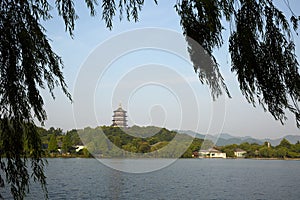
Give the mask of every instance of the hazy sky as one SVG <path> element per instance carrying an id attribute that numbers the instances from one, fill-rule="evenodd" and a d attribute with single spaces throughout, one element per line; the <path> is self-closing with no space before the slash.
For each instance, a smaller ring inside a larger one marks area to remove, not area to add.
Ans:
<path id="1" fill-rule="evenodd" d="M 98 7 L 98 17 L 90 17 L 85 6 L 76 0 L 76 6 L 79 18 L 76 22 L 73 40 L 64 30 L 64 25 L 61 19 L 55 16 L 57 12 L 53 11 L 54 18 L 44 23 L 49 38 L 56 53 L 61 56 L 64 62 L 64 75 L 70 91 L 74 99 L 74 104 L 70 103 L 60 90 L 55 90 L 56 99 L 52 100 L 47 91 L 43 91 L 48 119 L 45 124 L 47 128 L 52 126 L 62 128 L 66 131 L 73 128 L 94 127 L 98 125 L 111 125 L 112 111 L 117 108 L 120 102 L 128 112 L 130 126 L 134 124 L 142 126 L 150 125 L 163 126 L 170 129 L 180 129 L 197 131 L 203 133 L 217 134 L 219 132 L 224 132 L 239 136 L 265 137 L 276 138 L 288 134 L 300 134 L 292 115 L 288 113 L 289 121 L 283 126 L 260 107 L 255 108 L 246 102 L 245 98 L 240 93 L 235 75 L 230 70 L 230 56 L 228 50 L 228 32 L 224 33 L 224 46 L 215 52 L 223 76 L 233 98 L 229 99 L 225 96 L 220 97 L 216 102 L 212 101 L 208 87 L 200 83 L 189 60 L 178 17 L 170 1 L 159 1 L 159 6 L 148 0 L 145 4 L 137 23 L 124 21 L 119 22 L 119 17 L 115 17 L 113 30 L 106 29 L 100 15 L 101 13 Z M 298 15 L 300 14 L 300 6 L 297 0 L 290 0 L 291 6 Z M 295 37 L 298 58 L 300 55 L 300 37 Z M 161 38 L 155 38 L 154 34 L 162 30 Z M 286 6 L 279 1 L 280 5 L 286 10 Z M 146 30 L 145 35 L 141 30 Z"/>

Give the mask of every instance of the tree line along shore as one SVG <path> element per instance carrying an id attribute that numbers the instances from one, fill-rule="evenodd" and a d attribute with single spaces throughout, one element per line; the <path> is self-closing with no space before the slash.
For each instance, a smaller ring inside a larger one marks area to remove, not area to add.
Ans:
<path id="1" fill-rule="evenodd" d="M 233 144 L 222 146 L 215 146 L 212 141 L 196 138 L 192 138 L 191 136 L 166 129 L 152 126 L 146 127 L 140 127 L 136 126 L 130 127 L 125 130 L 117 127 L 105 126 L 101 126 L 94 128 L 87 127 L 87 128 L 76 130 L 74 129 L 63 133 L 63 129 L 50 127 L 48 130 L 37 126 L 41 139 L 41 147 L 43 150 L 43 157 L 51 158 L 52 157 L 62 157 L 66 158 L 73 157 L 81 157 L 86 158 L 97 157 L 101 158 L 124 157 L 138 157 L 138 155 L 147 155 L 147 157 L 153 157 L 172 158 L 176 157 L 185 158 L 190 158 L 195 157 L 200 150 L 212 148 L 220 152 L 225 153 L 227 158 L 235 158 L 239 157 L 255 159 L 300 159 L 300 142 L 298 141 L 294 144 L 290 143 L 287 139 L 282 139 L 279 145 L 273 146 L 267 142 L 263 144 L 251 143 L 246 142 L 239 144 Z M 237 149 L 245 151 L 244 156 L 237 156 L 235 153 Z M 26 142 L 24 155 L 30 156 L 30 149 L 26 147 Z M 184 153 L 177 149 L 185 149 Z M 168 149 L 164 151 L 159 152 L 161 149 Z M 125 156 L 124 152 L 127 152 Z"/>

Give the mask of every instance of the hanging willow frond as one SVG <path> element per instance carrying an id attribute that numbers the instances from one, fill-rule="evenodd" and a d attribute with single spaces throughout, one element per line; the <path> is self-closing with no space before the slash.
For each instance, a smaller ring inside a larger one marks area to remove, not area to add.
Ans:
<path id="1" fill-rule="evenodd" d="M 229 49 L 232 61 L 232 72 L 236 72 L 241 91 L 248 101 L 254 105 L 258 102 L 265 110 L 270 112 L 276 120 L 280 120 L 282 124 L 286 119 L 286 111 L 290 111 L 294 114 L 298 128 L 300 128 L 300 112 L 299 108 L 300 90 L 300 84 L 299 65 L 296 58 L 295 51 L 295 45 L 292 39 L 291 27 L 285 14 L 275 6 L 271 0 L 182 0 L 177 2 L 175 7 L 181 19 L 181 24 L 188 43 L 188 50 L 196 72 L 199 76 L 200 80 L 208 84 L 214 98 L 222 94 L 222 90 L 229 94 L 223 79 L 219 71 L 219 67 L 216 60 L 213 55 L 213 48 L 219 48 L 223 43 L 222 33 L 223 29 L 222 21 L 223 17 L 234 26 L 229 39 Z M 292 12 L 291 21 L 295 32 L 298 26 L 299 18 Z M 203 50 L 199 50 L 198 46 L 191 43 L 191 39 L 199 43 L 203 48 Z"/>

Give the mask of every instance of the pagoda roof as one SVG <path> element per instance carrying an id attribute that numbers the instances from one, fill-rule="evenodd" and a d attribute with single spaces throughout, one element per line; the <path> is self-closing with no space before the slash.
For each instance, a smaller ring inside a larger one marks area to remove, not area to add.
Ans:
<path id="1" fill-rule="evenodd" d="M 113 112 L 127 112 L 121 108 L 118 108 L 118 109 Z"/>
<path id="2" fill-rule="evenodd" d="M 113 112 L 125 112 L 127 111 L 123 110 L 121 104 L 120 104 L 118 108 L 119 109 L 117 109 Z"/>
<path id="3" fill-rule="evenodd" d="M 118 110 L 117 108 L 114 112 L 113 110 L 114 113 L 112 117 L 113 117 L 112 123 L 113 122 L 112 126 L 125 127 L 127 127 L 127 121 L 126 116 L 127 118 L 126 113 L 128 111 L 123 110 L 121 104 L 119 104 Z"/>

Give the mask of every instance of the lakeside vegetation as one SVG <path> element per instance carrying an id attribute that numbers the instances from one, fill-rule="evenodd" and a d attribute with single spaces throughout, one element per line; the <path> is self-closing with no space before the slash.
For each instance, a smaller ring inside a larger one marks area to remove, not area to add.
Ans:
<path id="1" fill-rule="evenodd" d="M 296 158 L 300 158 L 300 142 L 298 141 L 294 144 L 292 144 L 285 138 L 281 140 L 280 144 L 276 146 L 272 146 L 270 143 L 266 142 L 264 144 L 260 145 L 256 143 L 248 144 L 250 143 L 243 143 L 239 145 L 235 144 L 228 145 L 221 147 L 219 147 L 219 150 L 226 153 L 228 158 L 229 157 L 235 157 L 234 154 L 234 150 L 237 149 L 242 149 L 246 151 L 245 158 L 271 158 L 284 159 L 289 158 L 291 159 Z"/>
<path id="2" fill-rule="evenodd" d="M 93 128 L 88 127 L 83 129 L 77 130 L 73 129 L 64 133 L 62 129 L 52 127 L 47 130 L 39 126 L 38 131 L 41 137 L 41 147 L 44 153 L 44 157 L 83 157 L 87 158 L 92 157 L 102 158 L 117 157 L 151 157 L 174 158 L 178 157 L 185 158 L 191 158 L 193 154 L 201 149 L 207 149 L 213 147 L 222 152 L 226 153 L 228 158 L 236 158 L 234 153 L 236 149 L 241 149 L 248 152 L 244 154 L 244 158 L 287 159 L 291 159 L 300 158 L 300 142 L 293 144 L 283 138 L 279 145 L 273 146 L 267 142 L 261 145 L 254 143 L 231 144 L 224 146 L 216 146 L 210 141 L 192 137 L 186 134 L 180 134 L 174 131 L 171 131 L 165 128 L 161 128 L 152 126 L 146 127 L 142 127 L 134 126 L 123 130 L 117 127 L 105 126 Z M 26 147 L 27 155 L 30 155 L 30 149 Z"/>

